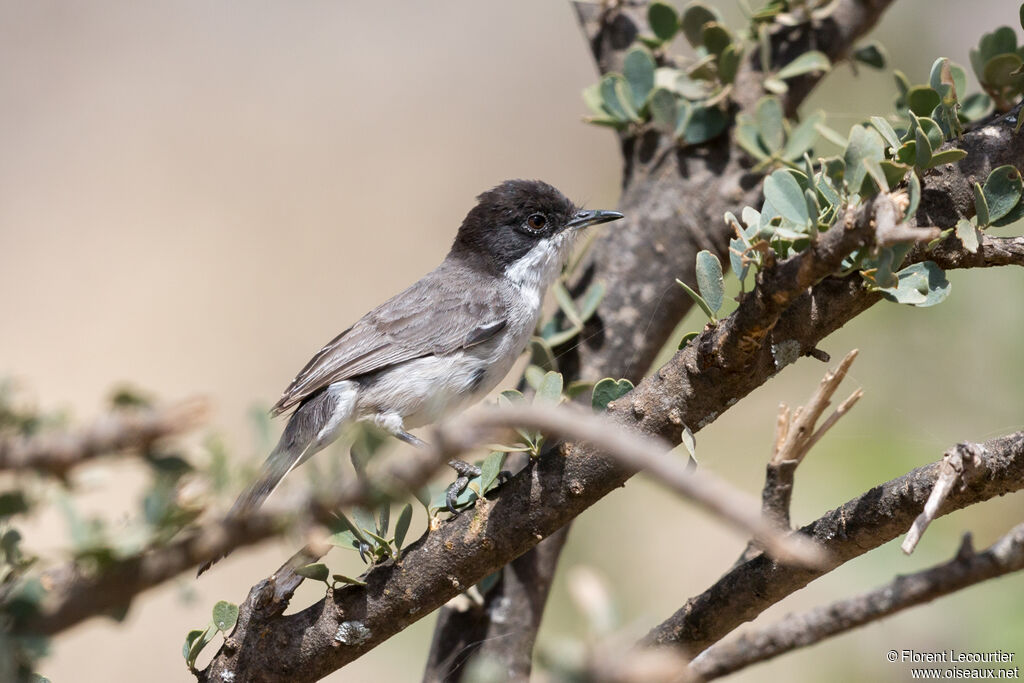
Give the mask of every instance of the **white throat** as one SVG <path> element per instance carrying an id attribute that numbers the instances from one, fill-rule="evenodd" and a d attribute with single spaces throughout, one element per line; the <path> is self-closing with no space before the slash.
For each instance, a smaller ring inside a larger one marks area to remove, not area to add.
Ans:
<path id="1" fill-rule="evenodd" d="M 524 299 L 531 306 L 539 309 L 543 296 L 547 289 L 558 277 L 570 253 L 576 237 L 576 230 L 566 230 L 551 238 L 546 238 L 539 241 L 524 255 L 505 269 L 505 277 L 518 288 Z"/>

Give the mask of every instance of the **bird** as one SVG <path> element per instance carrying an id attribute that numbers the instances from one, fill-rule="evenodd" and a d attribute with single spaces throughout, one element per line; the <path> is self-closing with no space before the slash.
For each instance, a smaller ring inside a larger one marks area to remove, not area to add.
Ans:
<path id="1" fill-rule="evenodd" d="M 538 323 L 546 290 L 559 277 L 582 228 L 624 218 L 620 212 L 579 208 L 555 187 L 539 180 L 505 180 L 477 197 L 477 203 L 466 215 L 442 264 L 408 288 L 379 305 L 321 348 L 296 375 L 271 410 L 273 417 L 291 413 L 279 441 L 266 460 L 258 478 L 239 496 L 225 519 L 238 519 L 258 508 L 291 471 L 338 438 L 346 424 L 365 420 L 407 443 L 420 447 L 426 444 L 408 431 L 437 421 L 481 399 L 500 383 L 527 345 Z M 217 561 L 219 557 L 199 567 L 199 575 Z"/>

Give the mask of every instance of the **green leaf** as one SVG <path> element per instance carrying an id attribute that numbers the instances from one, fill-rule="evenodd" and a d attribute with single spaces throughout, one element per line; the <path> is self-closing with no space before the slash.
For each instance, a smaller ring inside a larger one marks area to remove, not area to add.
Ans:
<path id="1" fill-rule="evenodd" d="M 696 145 L 715 138 L 725 129 L 727 122 L 725 114 L 717 107 L 695 106 L 686 124 L 684 135 L 685 142 Z"/>
<path id="2" fill-rule="evenodd" d="M 985 227 L 990 224 L 989 215 L 989 210 L 986 198 L 980 183 L 974 182 L 974 190 L 975 206 L 978 224 L 979 227 Z"/>
<path id="3" fill-rule="evenodd" d="M 677 100 L 677 117 L 674 134 L 677 139 L 683 141 L 687 127 L 693 114 L 694 109 L 690 102 L 683 100 Z"/>
<path id="4" fill-rule="evenodd" d="M 700 294 L 712 310 L 717 314 L 723 304 L 724 294 L 724 284 L 722 267 L 718 257 L 707 250 L 701 250 L 696 256 L 696 277 Z"/>
<path id="5" fill-rule="evenodd" d="M 603 298 L 606 290 L 604 283 L 600 281 L 594 281 L 588 288 L 581 300 L 579 313 L 580 319 L 584 322 L 588 321 L 594 314 Z"/>
<path id="6" fill-rule="evenodd" d="M 969 122 L 979 119 L 987 114 L 992 105 L 992 100 L 986 93 L 973 93 L 963 100 L 959 113 L 962 120 Z"/>
<path id="7" fill-rule="evenodd" d="M 500 473 L 506 457 L 506 453 L 499 451 L 492 451 L 485 459 L 481 467 L 481 474 L 480 478 L 481 484 L 481 490 L 485 493 L 491 489 L 496 481 Z"/>
<path id="8" fill-rule="evenodd" d="M 189 667 L 193 669 L 196 659 L 204 647 L 211 642 L 217 631 L 216 627 L 212 623 L 204 630 L 193 630 L 188 633 L 183 648 L 183 654 Z"/>
<path id="9" fill-rule="evenodd" d="M 863 163 L 863 159 L 872 159 L 880 161 L 884 158 L 884 141 L 878 131 L 858 125 L 852 128 L 844 157 L 846 171 L 845 180 L 851 193 L 859 193 L 867 173 L 867 168 Z"/>
<path id="10" fill-rule="evenodd" d="M 718 322 L 714 312 L 703 298 L 695 291 L 682 281 L 676 278 L 676 281 L 699 307 L 700 307 L 712 322 Z"/>
<path id="11" fill-rule="evenodd" d="M 794 161 L 798 159 L 811 149 L 819 134 L 817 128 L 825 119 L 825 114 L 820 111 L 816 111 L 805 119 L 792 129 L 781 155 L 786 160 Z"/>
<path id="12" fill-rule="evenodd" d="M 699 336 L 700 332 L 691 332 L 684 335 L 680 341 L 678 346 L 678 350 L 682 349 L 691 341 L 695 338 Z"/>
<path id="13" fill-rule="evenodd" d="M 650 53 L 645 47 L 635 46 L 628 51 L 624 58 L 623 67 L 623 73 L 630 89 L 633 107 L 638 111 L 643 108 L 649 95 L 654 88 L 655 72 L 656 64 Z"/>
<path id="14" fill-rule="evenodd" d="M 361 531 L 368 533 L 376 530 L 377 523 L 372 513 L 361 507 L 353 507 L 351 511 L 352 516 Z"/>
<path id="15" fill-rule="evenodd" d="M 239 613 L 239 607 L 232 603 L 225 601 L 219 601 L 214 606 L 212 610 L 213 623 L 219 631 L 223 632 L 225 635 L 229 634 L 236 624 Z"/>
<path id="16" fill-rule="evenodd" d="M 775 78 L 766 78 L 762 84 L 766 91 L 778 95 L 782 95 L 788 92 L 788 85 L 782 80 Z"/>
<path id="17" fill-rule="evenodd" d="M 956 231 L 956 235 L 966 249 L 971 253 L 976 253 L 979 245 L 977 230 L 971 222 L 965 219 L 961 219 L 957 222 Z"/>
<path id="18" fill-rule="evenodd" d="M 917 210 L 919 206 L 922 192 L 920 181 L 916 173 L 911 173 L 908 185 L 908 206 L 905 215 L 908 219 L 915 217 Z"/>
<path id="19" fill-rule="evenodd" d="M 737 122 L 734 131 L 734 136 L 736 143 L 756 160 L 761 161 L 769 159 L 769 154 L 761 141 L 757 126 L 753 123 L 749 117 L 741 113 L 737 117 Z"/>
<path id="20" fill-rule="evenodd" d="M 501 400 L 502 399 L 510 404 L 525 403 L 526 400 L 524 395 L 519 390 L 505 390 L 500 393 Z"/>
<path id="21" fill-rule="evenodd" d="M 872 116 L 870 120 L 875 129 L 880 133 L 887 144 L 893 149 L 899 149 L 902 144 L 897 134 L 889 122 L 884 117 Z"/>
<path id="22" fill-rule="evenodd" d="M 958 162 L 967 156 L 967 152 L 961 149 L 953 148 L 934 153 L 931 158 L 929 168 L 934 168 L 941 165 L 954 163 Z"/>
<path id="23" fill-rule="evenodd" d="M 674 131 L 677 119 L 677 113 L 676 96 L 670 91 L 664 88 L 659 87 L 652 93 L 649 105 L 649 109 L 653 121 L 671 131 Z"/>
<path id="24" fill-rule="evenodd" d="M 340 525 L 352 533 L 356 539 L 363 542 L 368 542 L 364 534 L 356 523 L 352 522 L 344 513 L 339 510 L 334 512 L 337 515 Z"/>
<path id="25" fill-rule="evenodd" d="M 568 399 L 573 400 L 578 396 L 591 392 L 595 383 L 583 380 L 575 380 L 567 385 L 564 390 L 564 394 Z"/>
<path id="26" fill-rule="evenodd" d="M 755 116 L 760 137 L 770 154 L 775 154 L 782 150 L 785 140 L 784 117 L 781 102 L 777 97 L 767 96 L 760 99 L 756 105 Z"/>
<path id="27" fill-rule="evenodd" d="M 922 168 L 929 168 L 932 157 L 932 145 L 925 131 L 919 125 L 915 131 L 915 143 L 916 154 L 915 165 Z"/>
<path id="28" fill-rule="evenodd" d="M 698 3 L 692 3 L 684 9 L 680 24 L 685 37 L 692 47 L 696 48 L 702 45 L 702 38 L 703 28 L 706 23 L 717 21 L 718 17 L 710 8 Z"/>
<path id="29" fill-rule="evenodd" d="M 855 50 L 852 56 L 857 61 L 866 65 L 880 70 L 885 68 L 887 60 L 886 52 L 880 43 L 876 42 L 872 42 Z"/>
<path id="30" fill-rule="evenodd" d="M 663 43 L 671 41 L 679 30 L 679 17 L 677 12 L 673 6 L 663 2 L 653 2 L 648 8 L 648 22 L 655 36 Z"/>
<path id="31" fill-rule="evenodd" d="M 530 363 L 539 367 L 544 370 L 553 370 L 556 366 L 556 361 L 552 349 L 552 345 L 544 339 L 536 337 L 532 337 L 530 341 Z"/>
<path id="32" fill-rule="evenodd" d="M 764 180 L 764 197 L 780 215 L 802 227 L 808 226 L 810 219 L 807 206 L 801 187 L 790 172 L 781 169 L 775 171 Z"/>
<path id="33" fill-rule="evenodd" d="M 733 42 L 728 45 L 722 52 L 718 59 L 718 64 L 719 78 L 723 84 L 729 84 L 734 81 L 743 53 L 742 44 Z"/>
<path id="34" fill-rule="evenodd" d="M 1003 165 L 991 171 L 983 187 L 983 191 L 988 210 L 988 220 L 984 224 L 990 224 L 1008 215 L 1019 202 L 1022 194 L 1022 181 L 1020 172 L 1013 165 Z"/>
<path id="35" fill-rule="evenodd" d="M 584 102 L 591 113 L 598 117 L 607 117 L 610 113 L 604 107 L 600 83 L 595 83 L 582 89 L 582 95 Z"/>
<path id="36" fill-rule="evenodd" d="M 610 378 L 604 378 L 595 384 L 592 395 L 592 406 L 595 411 L 603 411 L 607 410 L 608 404 L 627 394 L 634 388 L 633 383 L 626 379 L 617 380 Z"/>
<path id="37" fill-rule="evenodd" d="M 351 530 L 345 530 L 332 534 L 327 539 L 327 543 L 334 546 L 352 549 L 357 547 L 359 542 Z"/>
<path id="38" fill-rule="evenodd" d="M 897 273 L 899 284 L 892 288 L 883 288 L 879 290 L 886 298 L 896 302 L 922 307 L 926 307 L 938 304 L 948 296 L 951 288 L 944 271 L 931 260 L 913 264 Z"/>
<path id="39" fill-rule="evenodd" d="M 801 54 L 796 58 L 784 66 L 775 74 L 775 78 L 785 80 L 816 71 L 826 72 L 830 70 L 831 66 L 831 62 L 825 54 L 819 51 L 812 50 Z"/>
<path id="40" fill-rule="evenodd" d="M 528 385 L 536 391 L 542 383 L 544 378 L 545 370 L 536 365 L 530 364 L 524 372 L 524 377 Z"/>
<path id="41" fill-rule="evenodd" d="M 929 116 L 935 107 L 939 105 L 941 100 L 939 94 L 929 86 L 919 85 L 911 88 L 906 95 L 906 103 L 908 108 L 916 115 L 922 117 Z"/>
<path id="42" fill-rule="evenodd" d="M 981 81 L 987 85 L 997 88 L 1003 88 L 1020 83 L 1020 76 L 1016 73 L 1023 63 L 1020 56 L 1014 53 L 1006 53 L 997 55 L 986 62 L 984 68 Z"/>
<path id="43" fill-rule="evenodd" d="M 328 568 L 323 563 L 316 563 L 299 567 L 294 570 L 297 575 L 313 580 L 322 581 L 326 581 L 330 574 Z"/>
<path id="44" fill-rule="evenodd" d="M 554 295 L 559 307 L 573 326 L 577 328 L 582 327 L 583 322 L 574 302 L 571 296 L 562 281 L 558 280 L 552 286 Z"/>
<path id="45" fill-rule="evenodd" d="M 616 121 L 623 122 L 631 121 L 636 114 L 629 105 L 620 98 L 620 91 L 624 93 L 627 86 L 624 78 L 618 74 L 609 74 L 602 78 L 599 86 L 603 107 Z"/>
<path id="46" fill-rule="evenodd" d="M 562 396 L 563 380 L 561 373 L 550 371 L 545 374 L 541 383 L 536 392 L 535 401 L 556 404 L 560 402 Z"/>
<path id="47" fill-rule="evenodd" d="M 710 54 L 720 57 L 723 51 L 731 44 L 732 38 L 730 34 L 726 28 L 717 22 L 711 22 L 704 25 L 702 30 L 701 41 L 704 46 Z"/>
<path id="48" fill-rule="evenodd" d="M 331 578 L 336 583 L 343 583 L 361 586 L 367 586 L 366 582 L 356 578 L 352 578 L 345 575 L 339 574 L 333 574 Z"/>
<path id="49" fill-rule="evenodd" d="M 386 536 L 388 532 L 390 521 L 390 506 L 388 503 L 384 503 L 381 508 L 378 514 L 376 529 L 378 534 L 381 536 Z"/>

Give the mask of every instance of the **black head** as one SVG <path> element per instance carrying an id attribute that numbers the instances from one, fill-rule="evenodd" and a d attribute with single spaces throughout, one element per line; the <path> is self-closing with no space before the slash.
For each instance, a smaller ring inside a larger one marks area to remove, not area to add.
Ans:
<path id="1" fill-rule="evenodd" d="M 480 260 L 493 269 L 500 272 L 524 256 L 541 241 L 554 239 L 566 231 L 622 218 L 620 213 L 608 211 L 589 211 L 579 209 L 557 189 L 546 183 L 534 180 L 509 180 L 478 196 L 478 204 L 468 213 L 459 230 L 452 248 L 453 253 Z"/>

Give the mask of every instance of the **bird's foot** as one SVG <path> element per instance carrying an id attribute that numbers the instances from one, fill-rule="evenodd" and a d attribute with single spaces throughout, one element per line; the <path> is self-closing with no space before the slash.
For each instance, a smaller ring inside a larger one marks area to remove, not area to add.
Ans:
<path id="1" fill-rule="evenodd" d="M 458 473 L 457 479 L 446 489 L 446 506 L 449 512 L 453 514 L 457 514 L 456 504 L 458 498 L 468 485 L 470 479 L 481 475 L 481 469 L 475 466 L 460 460 L 452 460 L 447 464 Z"/>

